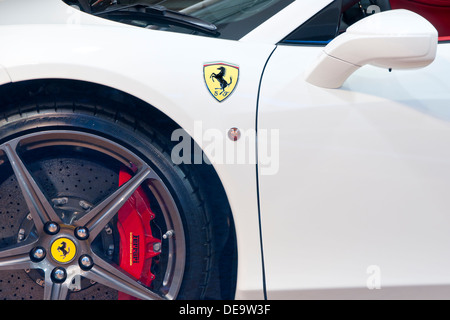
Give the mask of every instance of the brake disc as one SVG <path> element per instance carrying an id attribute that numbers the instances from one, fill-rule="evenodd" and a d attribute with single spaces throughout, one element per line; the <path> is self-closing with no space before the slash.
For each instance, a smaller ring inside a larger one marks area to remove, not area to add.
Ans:
<path id="1" fill-rule="evenodd" d="M 69 224 L 90 209 L 93 201 L 106 195 L 113 191 L 118 186 L 118 171 L 107 167 L 100 161 L 89 161 L 85 159 L 59 158 L 57 159 L 40 159 L 29 164 L 30 170 L 38 183 L 43 187 L 55 210 L 64 222 Z M 12 245 L 33 236 L 34 225 L 20 190 L 15 176 L 11 171 L 0 173 L 0 248 Z M 44 278 L 43 272 L 39 270 L 18 270 L 16 271 L 0 271 L 0 299 L 7 300 L 13 299 L 36 300 L 42 299 L 43 294 Z M 84 278 L 80 277 L 73 282 L 70 298 L 78 300 L 91 299 L 117 299 L 118 292 Z M 113 226 L 109 224 L 99 236 L 96 245 L 98 249 L 102 251 L 112 260 L 114 255 L 118 255 L 116 245 L 119 241 L 117 231 L 113 231 Z M 89 199 L 85 196 L 89 194 Z"/>

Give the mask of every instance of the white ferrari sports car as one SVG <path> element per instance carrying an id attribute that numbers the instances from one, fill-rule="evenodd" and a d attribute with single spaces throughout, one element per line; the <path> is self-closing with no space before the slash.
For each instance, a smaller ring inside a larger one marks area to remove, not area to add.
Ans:
<path id="1" fill-rule="evenodd" d="M 450 2 L 443 0 L 57 0 L 0 0 L 0 285 L 0 299 L 113 299 L 191 299 L 403 299 L 450 298 Z"/>

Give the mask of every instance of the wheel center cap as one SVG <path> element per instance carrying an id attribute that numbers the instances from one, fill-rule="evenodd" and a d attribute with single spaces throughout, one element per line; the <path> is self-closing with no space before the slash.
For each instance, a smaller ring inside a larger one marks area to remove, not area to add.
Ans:
<path id="1" fill-rule="evenodd" d="M 55 260 L 60 263 L 68 263 L 72 261 L 76 254 L 77 249 L 74 242 L 71 240 L 67 238 L 58 238 L 58 239 L 54 241 L 51 247 L 51 254 L 54 260 Z"/>

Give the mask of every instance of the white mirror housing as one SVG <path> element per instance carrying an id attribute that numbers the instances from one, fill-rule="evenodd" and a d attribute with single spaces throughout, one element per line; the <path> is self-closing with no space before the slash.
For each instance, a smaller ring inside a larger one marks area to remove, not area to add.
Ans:
<path id="1" fill-rule="evenodd" d="M 378 13 L 363 19 L 349 27 L 346 32 L 337 37 L 326 46 L 318 59 L 306 74 L 306 81 L 317 86 L 327 88 L 339 88 L 351 74 L 359 68 L 367 64 L 390 69 L 405 69 L 425 67 L 433 62 L 436 55 L 438 39 L 438 33 L 432 24 L 419 15 L 411 11 L 400 9 Z"/>

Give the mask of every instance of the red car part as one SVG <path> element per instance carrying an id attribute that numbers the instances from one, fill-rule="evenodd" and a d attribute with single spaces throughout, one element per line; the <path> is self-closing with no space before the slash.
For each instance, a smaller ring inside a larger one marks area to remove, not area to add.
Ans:
<path id="1" fill-rule="evenodd" d="M 120 245 L 119 262 L 120 268 L 124 270 L 141 283 L 148 287 L 150 287 L 155 277 L 151 270 L 154 257 L 160 254 L 161 240 L 153 237 L 150 225 L 155 216 L 150 207 L 150 202 L 142 187 L 139 187 L 118 212 L 118 219 L 117 226 L 120 237 Z M 121 168 L 119 175 L 119 186 L 123 185 L 131 178 L 131 174 L 125 168 Z M 133 297 L 119 291 L 119 300 L 133 300 Z"/>
<path id="2" fill-rule="evenodd" d="M 392 9 L 407 9 L 417 13 L 425 18 L 433 24 L 438 31 L 439 37 L 439 41 L 444 41 L 449 40 L 450 34 L 450 1 L 446 0 L 390 0 L 391 5 Z"/>

